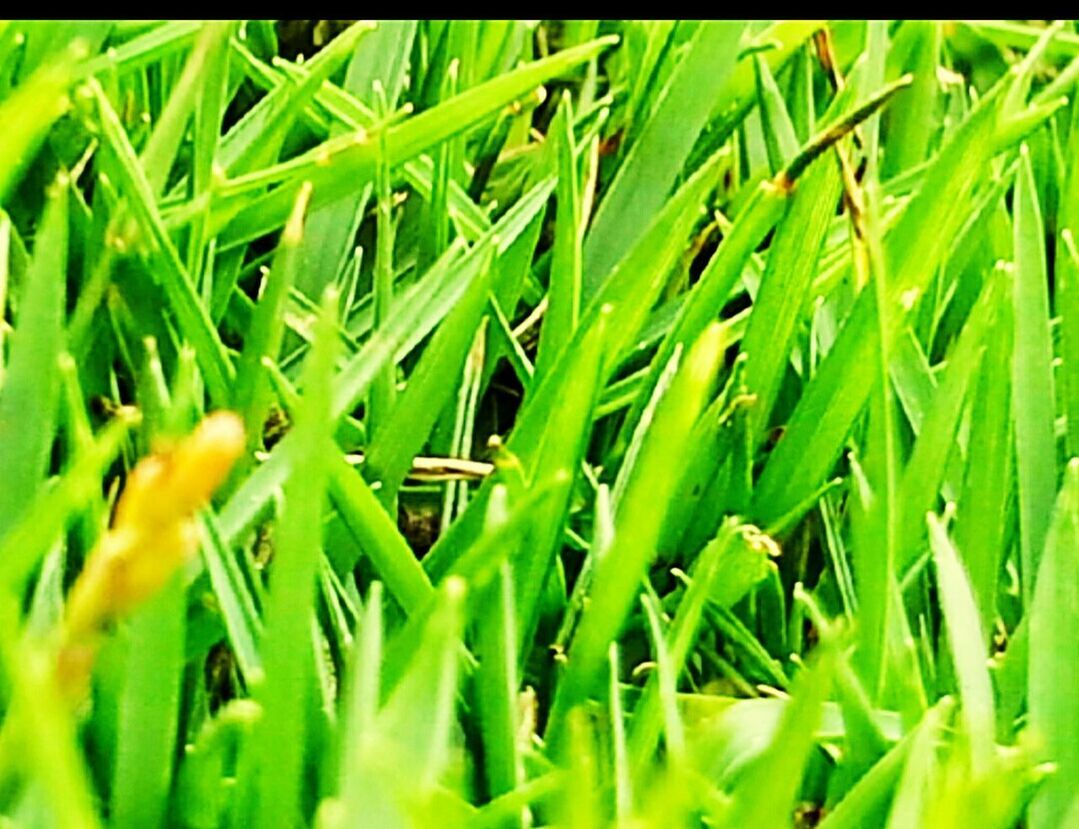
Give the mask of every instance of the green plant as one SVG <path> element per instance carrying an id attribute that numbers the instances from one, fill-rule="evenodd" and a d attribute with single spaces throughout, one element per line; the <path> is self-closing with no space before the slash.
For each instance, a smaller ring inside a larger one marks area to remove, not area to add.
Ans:
<path id="1" fill-rule="evenodd" d="M 889 22 L 322 21 L 315 28 L 244 22 L 0 22 L 0 803 L 10 826 L 855 827 L 1079 827 L 1079 460 L 1079 104 L 1079 35 L 1072 24 Z"/>

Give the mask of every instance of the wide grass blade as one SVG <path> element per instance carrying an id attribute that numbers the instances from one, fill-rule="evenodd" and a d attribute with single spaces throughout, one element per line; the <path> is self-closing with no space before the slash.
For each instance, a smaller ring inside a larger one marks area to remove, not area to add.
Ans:
<path id="1" fill-rule="evenodd" d="M 767 264 L 742 343 L 742 350 L 746 354 L 745 381 L 748 393 L 755 395 L 757 399 L 752 411 L 754 431 L 759 434 L 766 426 L 787 365 L 793 338 L 800 315 L 806 305 L 823 242 L 840 193 L 840 173 L 834 158 L 824 157 L 813 164 L 799 182 L 789 208 L 780 222 L 771 245 Z"/>
<path id="2" fill-rule="evenodd" d="M 587 300 L 594 296 L 618 262 L 621 252 L 628 250 L 644 235 L 656 212 L 664 202 L 694 143 L 719 99 L 718 95 L 734 67 L 743 24 L 711 21 L 700 24 L 668 81 L 639 137 L 631 148 L 600 205 L 587 237 L 583 252 L 584 295 Z"/>
<path id="3" fill-rule="evenodd" d="M 1042 784 L 1029 808 L 1028 817 L 1032 829 L 1064 826 L 1069 809 L 1074 813 L 1075 794 L 1079 786 L 1079 712 L 1074 703 L 1074 689 L 1079 686 L 1079 655 L 1067 632 L 1073 630 L 1079 616 L 1079 461 L 1072 459 L 1066 469 L 1063 486 L 1058 497 L 1032 596 L 1030 627 L 1028 702 L 1030 726 L 1044 743 L 1045 756 L 1057 767 L 1053 776 Z"/>
<path id="4" fill-rule="evenodd" d="M 331 392 L 336 340 L 336 295 L 328 291 L 323 299 L 315 342 L 305 370 L 304 395 L 296 416 L 294 454 L 289 458 L 293 470 L 284 487 L 285 505 L 279 528 L 265 616 L 266 628 L 263 640 L 265 680 L 255 695 L 265 711 L 247 749 L 251 758 L 243 764 L 250 777 L 240 781 L 254 800 L 240 805 L 259 825 L 279 820 L 296 821 L 300 814 L 307 727 L 307 702 L 314 663 L 311 638 L 318 558 L 321 549 L 322 517 L 330 465 L 323 449 L 329 436 Z"/>
<path id="5" fill-rule="evenodd" d="M 10 349 L 0 389 L 0 455 L 3 459 L 6 479 L 4 497 L 0 499 L 0 539 L 8 534 L 25 513 L 48 470 L 49 456 L 57 421 L 60 386 L 59 354 L 63 346 L 65 289 L 68 257 L 68 180 L 65 176 L 56 182 L 37 236 L 34 255 L 26 273 L 15 329 L 10 338 Z"/>
<path id="6" fill-rule="evenodd" d="M 1024 144 L 1015 189 L 1014 240 L 1015 278 L 1013 293 L 1015 330 L 1012 378 L 1017 486 L 1020 530 L 1021 574 L 1025 598 L 1031 596 L 1042 550 L 1050 524 L 1056 485 L 1055 399 L 1044 234 L 1029 153 Z"/>
<path id="7" fill-rule="evenodd" d="M 812 664 L 799 676 L 770 744 L 746 771 L 733 792 L 734 803 L 727 823 L 732 826 L 769 827 L 786 825 L 794 807 L 804 769 L 814 748 L 816 727 L 833 680 L 837 656 L 833 646 L 825 645 Z"/>
<path id="8" fill-rule="evenodd" d="M 656 553 L 659 525 L 650 519 L 654 508 L 666 509 L 668 500 L 678 482 L 678 471 L 670 467 L 670 459 L 692 450 L 685 442 L 713 387 L 716 369 L 725 344 L 723 327 L 715 325 L 704 333 L 682 361 L 674 357 L 679 367 L 655 412 L 647 438 L 642 444 L 630 477 L 617 507 L 613 545 L 610 553 L 598 562 L 591 597 L 569 650 L 567 671 L 561 679 L 548 724 L 549 739 L 556 743 L 569 712 L 586 699 L 594 687 L 606 655 L 607 643 L 616 637 L 637 594 L 640 582 Z"/>
<path id="9" fill-rule="evenodd" d="M 52 124 L 68 110 L 70 103 L 67 93 L 74 79 L 74 52 L 51 65 L 43 66 L 0 103 L 0 118 L 10 126 L 0 139 L 0 204 L 5 204 L 11 190 L 18 182 L 23 172 L 33 159 Z"/>
<path id="10" fill-rule="evenodd" d="M 127 636 L 124 685 L 121 697 L 111 803 L 111 825 L 126 827 L 160 825 L 166 814 L 177 752 L 178 726 L 181 714 L 181 695 L 185 657 L 186 600 L 182 574 L 177 574 L 168 585 L 132 618 Z"/>

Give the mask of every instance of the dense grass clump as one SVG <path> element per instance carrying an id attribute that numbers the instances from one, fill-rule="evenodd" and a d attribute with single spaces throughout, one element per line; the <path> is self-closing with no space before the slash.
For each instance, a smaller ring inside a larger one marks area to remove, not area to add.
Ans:
<path id="1" fill-rule="evenodd" d="M 4 826 L 115 827 L 800 827 L 1079 828 L 1079 102 L 1079 36 L 1074 25 L 923 22 L 213 22 L 0 22 L 0 809 Z"/>

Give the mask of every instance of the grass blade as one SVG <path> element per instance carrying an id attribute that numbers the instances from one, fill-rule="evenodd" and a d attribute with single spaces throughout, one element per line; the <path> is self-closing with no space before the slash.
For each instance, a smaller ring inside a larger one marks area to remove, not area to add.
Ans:
<path id="1" fill-rule="evenodd" d="M 586 300 L 594 296 L 618 262 L 621 252 L 630 250 L 645 233 L 658 209 L 662 204 L 715 105 L 718 95 L 734 67 L 743 24 L 724 22 L 701 23 L 663 91 L 645 127 L 631 149 L 600 205 L 584 246 L 583 257 L 584 290 Z"/>
<path id="2" fill-rule="evenodd" d="M 283 819 L 293 823 L 300 814 L 309 679 L 314 664 L 311 637 L 318 557 L 321 546 L 322 514 L 329 468 L 323 448 L 328 437 L 331 385 L 336 337 L 336 295 L 328 291 L 323 300 L 315 342 L 305 370 L 304 396 L 297 416 L 295 453 L 290 459 L 293 471 L 285 486 L 285 510 L 282 516 L 266 612 L 266 629 L 263 641 L 266 680 L 256 694 L 265 711 L 249 746 L 252 759 L 243 765 L 257 777 L 241 777 L 240 784 L 250 787 L 255 799 L 248 807 L 259 825 Z"/>
<path id="3" fill-rule="evenodd" d="M 0 539 L 9 533 L 26 511 L 48 470 L 49 456 L 57 419 L 60 387 L 59 356 L 63 345 L 64 301 L 68 253 L 68 182 L 65 176 L 55 184 L 38 234 L 34 255 L 26 274 L 15 331 L 11 337 L 10 351 L 0 391 L 0 455 L 4 458 L 6 495 L 0 500 Z"/>
<path id="4" fill-rule="evenodd" d="M 559 684 L 548 724 L 549 739 L 555 743 L 570 711 L 585 700 L 594 687 L 606 657 L 607 644 L 616 637 L 634 600 L 640 580 L 654 556 L 659 527 L 650 517 L 650 511 L 658 506 L 664 508 L 678 480 L 676 472 L 669 467 L 669 459 L 686 452 L 685 439 L 707 401 L 724 344 L 724 329 L 717 325 L 706 331 L 690 351 L 656 410 L 649 434 L 642 446 L 629 481 L 620 500 L 615 520 L 615 533 L 612 551 L 598 563 L 590 602 L 583 615 L 568 655 L 568 667 Z"/>
<path id="5" fill-rule="evenodd" d="M 1025 596 L 1029 599 L 1042 550 L 1049 527 L 1056 486 L 1055 400 L 1044 240 L 1044 232 L 1037 200 L 1029 153 L 1024 145 L 1016 184 L 1014 226 L 1015 281 L 1013 292 L 1015 329 L 1012 383 L 1015 424 L 1017 486 L 1019 503 L 1021 563 Z"/>
<path id="6" fill-rule="evenodd" d="M 943 613 L 951 652 L 955 665 L 962 707 L 960 713 L 970 745 L 971 770 L 976 775 L 986 774 L 993 760 L 994 750 L 995 717 L 993 692 L 987 665 L 988 647 L 969 579 L 941 520 L 930 512 L 928 516 L 930 539 L 941 593 Z"/>
<path id="7" fill-rule="evenodd" d="M 1065 825 L 1065 817 L 1073 804 L 1079 781 L 1079 715 L 1074 704 L 1073 690 L 1079 686 L 1079 658 L 1068 632 L 1074 629 L 1079 611 L 1079 460 L 1073 459 L 1068 464 L 1034 588 L 1030 617 L 1028 700 L 1030 726 L 1044 743 L 1046 755 L 1056 766 L 1056 773 L 1040 787 L 1027 811 L 1031 829 L 1043 829 Z"/>

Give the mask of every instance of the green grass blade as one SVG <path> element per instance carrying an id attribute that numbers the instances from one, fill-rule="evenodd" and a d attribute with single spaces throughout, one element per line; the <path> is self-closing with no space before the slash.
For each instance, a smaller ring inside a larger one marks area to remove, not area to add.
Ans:
<path id="1" fill-rule="evenodd" d="M 960 714 L 970 746 L 971 771 L 977 776 L 986 773 L 992 762 L 994 753 L 995 717 L 993 691 L 987 664 L 988 651 L 986 633 L 982 630 L 978 609 L 968 576 L 941 520 L 930 512 L 928 516 L 930 541 L 936 566 L 942 607 L 951 654 L 954 661 L 961 702 Z"/>
<path id="2" fill-rule="evenodd" d="M 72 54 L 64 60 L 42 67 L 0 103 L 0 118 L 10 126 L 0 139 L 0 204 L 6 204 L 9 195 L 34 157 L 52 124 L 66 112 L 70 105 L 67 93 L 73 79 Z"/>
<path id="3" fill-rule="evenodd" d="M 396 234 L 392 188 L 385 140 L 379 143 L 379 156 L 375 179 L 376 209 L 376 229 L 375 258 L 372 276 L 372 327 L 375 332 L 388 325 L 394 294 L 394 246 Z M 380 370 L 373 379 L 365 404 L 365 427 L 370 435 L 376 436 L 383 430 L 384 422 L 391 415 L 396 397 L 397 362 L 391 359 Z M 420 256 L 420 263 L 423 268 L 446 248 L 444 237 L 440 241 L 436 255 L 429 258 Z M 394 509 L 394 498 L 379 494 L 389 509 Z"/>
<path id="4" fill-rule="evenodd" d="M 1061 355 L 1063 360 L 1060 371 L 1065 413 L 1068 425 L 1067 442 L 1069 456 L 1079 455 L 1079 250 L 1076 246 L 1076 236 L 1079 232 L 1079 169 L 1073 163 L 1066 168 L 1057 214 L 1058 240 L 1054 265 L 1055 295 L 1055 307 L 1061 318 Z M 1068 159 L 1079 157 L 1079 108 L 1073 102 L 1066 151 Z"/>
<path id="5" fill-rule="evenodd" d="M 623 252 L 630 250 L 644 234 L 664 201 L 717 100 L 719 93 L 734 67 L 743 25 L 727 22 L 708 22 L 700 25 L 665 88 L 640 136 L 629 151 L 600 205 L 585 242 L 583 253 L 584 294 L 586 299 L 593 297 L 617 264 Z"/>
<path id="6" fill-rule="evenodd" d="M 243 349 L 237 362 L 236 377 L 233 394 L 233 407 L 243 418 L 249 447 L 255 449 L 261 445 L 264 423 L 271 403 L 269 382 L 263 360 L 267 358 L 277 360 L 284 332 L 284 311 L 289 289 L 293 283 L 298 269 L 298 249 L 301 245 L 304 233 L 304 215 L 311 192 L 310 188 L 303 188 L 300 192 L 278 246 L 271 269 L 266 275 L 261 293 L 245 337 Z"/>
<path id="7" fill-rule="evenodd" d="M 57 421 L 60 388 L 59 355 L 63 346 L 65 289 L 68 258 L 68 182 L 65 176 L 55 184 L 38 232 L 33 257 L 26 274 L 15 329 L 10 338 L 10 349 L 0 390 L 0 455 L 4 459 L 6 495 L 0 500 L 0 539 L 8 534 L 25 513 L 48 470 L 49 456 Z"/>
<path id="8" fill-rule="evenodd" d="M 912 86 L 897 97 L 888 115 L 888 130 L 882 167 L 882 178 L 888 178 L 925 160 L 936 127 L 939 87 L 937 72 L 941 48 L 941 24 L 936 21 L 905 21 L 902 27 L 914 29 L 909 69 L 915 78 Z"/>
<path id="9" fill-rule="evenodd" d="M 945 726 L 950 718 L 952 705 L 950 699 L 946 698 L 927 713 L 912 736 L 912 741 L 901 776 L 897 784 L 895 795 L 888 817 L 887 829 L 914 829 L 924 824 L 929 812 L 928 805 L 931 801 L 931 788 L 941 772 L 937 745 L 940 730 Z"/>
<path id="10" fill-rule="evenodd" d="M 236 747 L 249 737 L 260 712 L 257 705 L 245 699 L 231 702 L 217 713 L 215 717 L 207 721 L 191 745 L 186 747 L 185 755 L 179 769 L 176 791 L 176 816 L 183 826 L 195 829 L 208 829 L 222 825 L 228 798 L 234 789 L 223 776 L 226 761 L 235 755 Z"/>
<path id="11" fill-rule="evenodd" d="M 493 247 L 497 255 L 505 253 L 544 205 L 551 192 L 551 182 L 539 184 L 517 203 L 485 238 L 461 257 L 452 249 L 440 259 L 427 275 L 400 296 L 392 316 L 392 325 L 372 336 L 342 368 L 334 384 L 334 404 L 331 411 L 339 419 L 359 405 L 377 371 L 390 359 L 400 360 L 447 315 L 464 294 Z M 221 513 L 221 523 L 226 539 L 230 542 L 247 530 L 286 476 L 289 467 L 281 448 L 292 443 L 287 435 L 263 465 L 239 487 Z"/>
<path id="12" fill-rule="evenodd" d="M 519 683 L 517 676 L 517 636 L 514 627 L 513 583 L 509 567 L 504 564 L 499 578 L 484 591 L 477 607 L 476 622 L 477 628 L 476 655 L 480 663 L 474 685 L 484 749 L 484 775 L 488 796 L 492 798 L 513 791 L 523 781 L 523 765 L 517 749 L 517 695 Z M 508 828 L 514 824 L 507 821 L 504 825 Z M 522 826 L 519 819 L 515 825 Z"/>
<path id="13" fill-rule="evenodd" d="M 685 763 L 685 738 L 683 725 L 676 702 L 677 677 L 660 616 L 657 600 L 653 592 L 647 591 L 641 594 L 640 599 L 645 612 L 654 665 L 652 674 L 659 711 L 658 719 L 661 725 L 666 755 L 671 766 L 677 769 Z"/>
<path id="14" fill-rule="evenodd" d="M 305 65 L 304 77 L 297 83 L 288 78 L 262 99 L 221 141 L 219 162 L 227 173 L 234 175 L 248 172 L 276 161 L 289 130 L 324 81 L 334 74 L 349 57 L 363 37 L 375 27 L 369 22 L 357 21 Z"/>
<path id="15" fill-rule="evenodd" d="M 602 372 L 602 352 L 608 329 L 604 318 L 572 351 L 572 359 L 541 388 L 546 394 L 536 393 L 526 404 L 529 410 L 522 412 L 519 422 L 522 432 L 513 431 L 506 450 L 516 455 L 535 489 L 553 484 L 552 494 L 534 507 L 529 529 L 513 559 L 516 588 L 515 601 L 518 617 L 518 652 L 523 659 L 534 642 L 543 594 L 537 587 L 551 579 L 563 537 L 563 528 L 572 493 L 572 486 L 558 487 L 559 480 L 571 482 L 584 459 Z M 530 447 L 524 435 L 540 419 L 544 422 Z M 432 567 L 439 561 L 432 556 Z"/>
<path id="16" fill-rule="evenodd" d="M 1028 701 L 1030 727 L 1044 743 L 1045 755 L 1057 766 L 1054 775 L 1039 788 L 1028 811 L 1030 829 L 1045 829 L 1062 825 L 1079 787 L 1079 714 L 1074 703 L 1074 689 L 1079 686 L 1079 662 L 1071 636 L 1079 616 L 1079 461 L 1072 458 L 1067 467 L 1033 591 L 1033 601 L 1030 611 L 1030 631 Z"/>
<path id="17" fill-rule="evenodd" d="M 591 364 L 577 362 L 587 343 L 599 344 L 598 386 L 614 368 L 613 359 L 622 352 L 639 330 L 682 246 L 697 215 L 697 210 L 712 185 L 715 166 L 714 160 L 687 181 L 656 219 L 646 235 L 618 266 L 602 289 L 585 309 L 573 340 L 563 350 L 546 382 L 534 386 L 507 445 L 527 470 L 536 463 L 552 411 L 571 411 L 562 404 L 567 385 L 574 389 L 576 397 L 592 394 L 592 388 L 584 389 L 570 366 L 587 365 L 591 377 Z M 428 558 L 432 572 L 444 572 L 450 556 L 455 556 L 477 536 L 489 488 L 480 491 L 472 501 L 475 505 L 442 536 Z M 565 443 L 583 439 L 577 432 L 555 429 L 554 436 Z M 616 320 L 618 325 L 608 325 L 607 320 Z"/>
<path id="18" fill-rule="evenodd" d="M 348 130 L 369 130 L 379 125 L 383 119 L 377 117 L 372 107 L 363 103 L 347 91 L 326 81 L 315 97 L 315 102 L 331 113 L 336 123 Z M 448 195 L 450 204 L 456 213 L 460 229 L 471 241 L 479 238 L 490 226 L 490 221 L 478 205 L 472 201 L 456 181 L 451 181 Z M 402 173 L 404 178 L 422 198 L 430 199 L 433 187 L 433 161 L 427 156 L 421 156 L 403 165 Z M 264 89 L 273 89 L 279 81 L 282 72 L 265 64 L 234 42 L 235 53 L 241 58 L 250 80 Z M 366 38 L 362 43 L 370 42 Z"/>
<path id="19" fill-rule="evenodd" d="M 649 434 L 642 445 L 630 479 L 619 502 L 615 523 L 614 548 L 598 563 L 591 597 L 569 651 L 567 672 L 561 678 L 548 724 L 548 735 L 555 743 L 570 711 L 585 700 L 594 687 L 606 656 L 607 644 L 616 637 L 637 594 L 640 581 L 656 552 L 659 526 L 653 519 L 655 508 L 665 509 L 678 481 L 677 471 L 671 468 L 670 460 L 691 448 L 685 445 L 693 423 L 702 411 L 712 388 L 718 361 L 723 353 L 724 329 L 717 325 L 705 332 L 689 352 L 655 411 Z"/>
<path id="20" fill-rule="evenodd" d="M 881 825 L 886 816 L 889 803 L 897 781 L 904 767 L 914 736 L 919 732 L 913 732 L 890 749 L 884 757 L 862 776 L 846 796 L 827 813 L 819 825 L 823 829 L 854 829 L 865 826 Z"/>
<path id="21" fill-rule="evenodd" d="M 541 329 L 536 361 L 536 370 L 542 378 L 553 363 L 558 353 L 571 338 L 580 316 L 582 291 L 582 244 L 584 224 L 581 214 L 581 186 L 579 181 L 573 132 L 573 111 L 567 94 L 560 103 L 550 130 L 552 140 L 557 141 L 558 183 L 556 191 L 557 209 L 548 294 L 548 304 Z"/>
<path id="22" fill-rule="evenodd" d="M 774 175 L 784 169 L 797 154 L 801 143 L 796 135 L 795 128 L 783 97 L 767 63 L 758 53 L 753 56 L 762 123 L 769 160 L 770 171 Z"/>
<path id="23" fill-rule="evenodd" d="M 391 111 L 396 108 L 405 81 L 409 55 L 417 26 L 415 21 L 383 20 L 356 45 L 348 65 L 342 91 L 354 94 L 359 101 L 374 109 L 376 103 L 375 84 L 379 84 L 384 92 L 386 106 Z M 351 245 L 367 201 L 366 191 L 326 206 L 309 216 L 305 238 L 301 245 L 298 287 L 310 296 L 317 296 L 325 284 L 337 277 L 351 252 Z M 344 124 L 331 125 L 331 135 L 343 132 L 347 128 Z"/>
<path id="24" fill-rule="evenodd" d="M 151 191 L 159 196 L 164 190 L 181 144 L 187 131 L 187 124 L 196 108 L 207 68 L 212 66 L 218 54 L 226 49 L 231 27 L 228 23 L 207 23 L 198 37 L 182 73 L 171 93 L 167 104 L 140 156 Z"/>
<path id="25" fill-rule="evenodd" d="M 791 698 L 784 709 L 774 736 L 762 755 L 756 759 L 734 791 L 734 804 L 728 825 L 765 828 L 787 825 L 794 807 L 804 769 L 815 743 L 815 734 L 821 715 L 823 705 L 832 684 L 837 656 L 833 646 L 825 645 L 814 661 L 797 679 Z"/>
<path id="26" fill-rule="evenodd" d="M 880 347 L 873 291 L 862 292 L 835 342 L 800 399 L 785 434 L 770 457 L 756 489 L 752 514 L 766 525 L 786 514 L 816 490 L 828 475 L 855 420 L 862 409 L 873 386 L 864 374 L 876 361 L 875 355 Z M 902 214 L 899 222 L 884 240 L 889 300 L 894 305 L 887 316 L 890 327 L 899 328 L 913 299 L 925 291 L 925 282 L 944 255 L 951 234 L 944 230 L 957 228 L 964 217 L 953 206 L 966 202 L 992 152 L 998 98 L 984 99 L 937 158 L 921 189 Z M 919 257 L 908 256 L 909 250 L 920 250 Z"/>
<path id="27" fill-rule="evenodd" d="M 0 743 L 0 763 L 9 770 L 13 763 L 26 764 L 43 787 L 48 810 L 55 825 L 68 829 L 93 829 L 101 825 L 92 797 L 89 771 L 79 750 L 76 722 L 58 685 L 48 649 L 19 639 L 18 611 L 11 594 L 5 594 L 0 619 L 4 632 L 0 637 L 0 653 L 11 696 Z"/>
<path id="28" fill-rule="evenodd" d="M 968 446 L 966 479 L 960 495 L 955 540 L 968 572 L 981 614 L 983 630 L 990 631 L 997 617 L 997 587 L 1003 559 L 1007 552 L 1006 539 L 1007 508 L 1013 477 L 1011 402 L 1011 383 L 1012 325 L 1009 296 L 1004 295 L 996 321 L 986 337 L 987 346 L 971 407 L 971 429 Z"/>
<path id="29" fill-rule="evenodd" d="M 336 338 L 336 295 L 329 291 L 323 300 L 315 342 L 305 370 L 304 396 L 296 416 L 294 453 L 290 459 L 293 471 L 285 485 L 285 506 L 279 528 L 266 612 L 266 627 L 263 643 L 266 681 L 255 694 L 265 710 L 249 748 L 254 758 L 248 766 L 258 777 L 240 780 L 240 784 L 253 787 L 256 799 L 250 807 L 259 825 L 282 820 L 292 823 L 300 816 L 307 710 L 306 700 L 314 661 L 311 644 L 316 575 L 321 542 L 322 516 L 329 466 L 324 449 L 331 423 L 329 417 Z"/>
<path id="30" fill-rule="evenodd" d="M 681 307 L 675 320 L 659 347 L 641 392 L 623 427 L 623 440 L 628 439 L 629 431 L 637 421 L 650 391 L 657 381 L 661 370 L 679 344 L 685 345 L 696 340 L 716 316 L 716 311 L 727 299 L 753 252 L 781 218 L 789 203 L 790 193 L 763 183 L 738 218 Z"/>
<path id="31" fill-rule="evenodd" d="M 756 395 L 757 401 L 752 411 L 752 418 L 758 435 L 766 427 L 785 370 L 790 360 L 790 350 L 800 315 L 805 307 L 817 268 L 817 262 L 840 192 L 840 178 L 838 166 L 833 158 L 825 157 L 814 163 L 799 182 L 790 206 L 777 228 L 770 250 L 767 264 L 742 343 L 742 350 L 747 356 L 745 379 L 748 392 Z"/>
<path id="32" fill-rule="evenodd" d="M 518 201 L 487 234 L 462 257 L 443 256 L 423 281 L 401 294 L 390 316 L 393 324 L 374 335 L 343 367 L 337 380 L 333 410 L 336 416 L 352 409 L 359 404 L 375 374 L 390 358 L 401 359 L 401 350 L 407 348 L 406 354 L 439 323 L 464 294 L 471 283 L 481 272 L 486 257 L 493 251 L 496 256 L 503 254 L 525 229 L 547 201 L 551 191 L 551 182 L 545 181 L 537 185 Z"/>
<path id="33" fill-rule="evenodd" d="M 356 135 L 345 135 L 259 175 L 258 187 L 281 181 L 281 185 L 265 196 L 252 201 L 245 192 L 214 208 L 222 214 L 215 227 L 229 224 L 222 245 L 234 244 L 260 236 L 281 226 L 301 181 L 310 180 L 314 188 L 313 205 L 317 207 L 356 191 L 373 179 L 377 154 L 377 136 L 364 134 L 358 143 Z M 431 150 L 444 141 L 478 124 L 538 85 L 590 59 L 611 44 L 611 39 L 601 39 L 556 54 L 474 87 L 435 107 L 389 128 L 386 137 L 390 166 L 395 167 Z M 234 205 L 238 198 L 245 203 L 237 214 Z"/>
<path id="34" fill-rule="evenodd" d="M 130 620 L 123 692 L 120 701 L 119 723 L 111 798 L 110 824 L 119 827 L 159 826 L 166 815 L 177 748 L 185 651 L 186 594 L 182 574 L 177 574 L 170 583 Z"/>
<path id="35" fill-rule="evenodd" d="M 669 654 L 673 671 L 681 673 L 694 645 L 701 626 L 706 602 L 712 600 L 725 607 L 735 604 L 756 584 L 763 579 L 767 571 L 767 555 L 763 549 L 752 544 L 749 534 L 733 520 L 727 520 L 717 535 L 703 550 L 690 573 L 691 581 L 679 605 L 668 632 Z M 659 719 L 657 709 L 659 702 L 658 676 L 652 674 L 634 710 L 628 745 L 629 762 L 636 775 L 641 775 L 651 761 L 659 736 Z"/>
<path id="36" fill-rule="evenodd" d="M 478 275 L 472 281 L 464 295 L 434 335 L 408 380 L 408 384 L 387 417 L 388 428 L 376 432 L 371 440 L 364 467 L 365 480 L 380 484 L 379 497 L 386 503 L 395 496 L 412 462 L 426 440 L 454 390 L 454 384 L 448 379 L 459 377 L 489 301 L 491 263 L 479 265 Z"/>
<path id="37" fill-rule="evenodd" d="M 362 751 L 353 768 L 361 771 L 345 783 L 344 800 L 357 805 L 361 811 L 345 816 L 354 821 L 371 821 L 380 826 L 408 826 L 445 819 L 454 822 L 449 809 L 458 804 L 453 799 L 439 800 L 440 784 L 451 756 L 457 677 L 464 617 L 464 585 L 459 579 L 451 579 L 439 591 L 433 613 L 426 619 L 414 648 L 408 669 L 398 682 L 368 728 L 364 729 L 358 750 Z M 409 775 L 401 775 L 402 762 L 408 762 Z"/>
<path id="38" fill-rule="evenodd" d="M 210 188 L 213 180 L 215 160 L 219 150 L 222 122 L 229 99 L 229 40 L 224 38 L 220 41 L 214 41 L 204 62 L 200 79 L 200 93 L 197 97 L 193 115 L 191 173 L 191 198 L 200 199 Z M 188 244 L 187 266 L 190 273 L 201 275 L 206 255 L 206 216 L 199 216 L 193 221 Z M 222 25 L 219 30 L 223 35 L 232 31 L 232 25 Z"/>
<path id="39" fill-rule="evenodd" d="M 1056 304 L 1061 316 L 1062 358 L 1060 373 L 1065 392 L 1064 403 L 1067 422 L 1067 445 L 1070 455 L 1079 452 L 1079 378 L 1075 369 L 1079 362 L 1079 288 L 1079 254 L 1070 225 L 1061 232 L 1056 263 Z M 1073 134 L 1079 134 L 1077 127 Z M 1079 202 L 1079 192 L 1075 198 Z"/>
<path id="40" fill-rule="evenodd" d="M 114 160 L 109 169 L 127 200 L 127 204 L 142 230 L 142 243 L 149 247 L 151 260 L 162 272 L 157 276 L 186 340 L 194 347 L 213 401 L 224 404 L 228 398 L 228 388 L 233 376 L 232 367 L 222 342 L 196 292 L 190 276 L 184 268 L 161 219 L 153 192 L 118 116 L 99 85 L 92 83 L 103 139 Z"/>
<path id="41" fill-rule="evenodd" d="M 387 106 L 392 110 L 396 108 L 407 76 L 409 54 L 417 28 L 417 21 L 379 20 L 375 29 L 357 47 L 349 66 L 344 87 L 355 94 L 359 100 L 370 106 L 375 105 L 375 83 L 380 84 L 385 94 Z"/>
<path id="42" fill-rule="evenodd" d="M 258 646 L 262 630 L 262 621 L 259 615 L 259 604 L 249 587 L 239 564 L 232 552 L 223 544 L 217 520 L 211 513 L 203 515 L 203 541 L 201 548 L 203 563 L 208 574 L 215 598 L 219 604 L 229 642 L 243 677 L 254 687 L 264 678 L 262 659 Z"/>
<path id="43" fill-rule="evenodd" d="M 426 605 L 432 596 L 431 583 L 406 542 L 397 529 L 394 519 L 388 515 L 368 485 L 341 457 L 330 460 L 330 481 L 332 497 L 342 518 L 361 546 L 392 595 L 406 612 L 410 614 Z M 355 562 L 343 562 L 339 569 L 343 572 L 355 566 Z M 338 454 L 335 449 L 327 445 L 322 452 Z"/>
<path id="44" fill-rule="evenodd" d="M 692 165 L 697 154 L 710 152 L 717 142 L 726 140 L 747 115 L 757 100 L 755 73 L 752 60 L 741 59 L 736 64 L 732 73 L 728 76 L 724 87 L 714 101 L 710 122 L 702 134 L 707 140 L 699 142 L 690 161 Z M 781 67 L 821 28 L 825 20 L 778 20 L 769 25 L 759 27 L 757 33 L 742 50 L 742 56 L 760 51 L 774 76 L 778 74 Z"/>
<path id="45" fill-rule="evenodd" d="M 1053 353 L 1050 331 L 1049 307 L 1043 225 L 1037 199 L 1029 153 L 1024 144 L 1015 192 L 1014 237 L 1015 279 L 1013 291 L 1015 329 L 1012 384 L 1015 417 L 1016 465 L 1020 526 L 1021 567 L 1024 596 L 1030 598 L 1041 553 L 1050 524 L 1057 479 L 1054 427 L 1056 409 L 1052 363 Z"/>
<path id="46" fill-rule="evenodd" d="M 990 275 L 979 299 L 948 358 L 946 372 L 934 394 L 900 484 L 899 496 L 901 536 L 896 565 L 904 572 L 919 550 L 920 528 L 915 528 L 916 517 L 933 509 L 944 480 L 946 464 L 954 446 L 955 438 L 968 389 L 984 352 L 988 332 L 993 324 L 993 317 L 1000 302 L 999 274 L 994 272 Z"/>
<path id="47" fill-rule="evenodd" d="M 97 74 L 121 69 L 131 71 L 144 68 L 149 64 L 155 63 L 192 43 L 196 39 L 204 24 L 198 21 L 173 21 L 153 23 L 150 31 L 138 35 L 88 60 L 81 70 L 87 74 Z"/>
<path id="48" fill-rule="evenodd" d="M 0 540 L 0 584 L 13 591 L 21 588 L 40 559 L 55 542 L 67 523 L 68 517 L 92 497 L 99 494 L 102 475 L 118 454 L 134 419 L 129 415 L 114 420 L 102 430 L 93 446 L 79 456 L 78 460 L 60 475 L 53 485 L 39 494 L 29 506 L 21 520 Z"/>
<path id="49" fill-rule="evenodd" d="M 339 791 L 345 794 L 345 808 L 358 814 L 363 806 L 363 799 L 355 797 L 363 791 L 354 782 L 362 776 L 366 749 L 378 710 L 380 685 L 379 669 L 382 655 L 383 615 L 381 582 L 372 582 L 357 632 L 358 641 L 352 652 L 345 690 L 347 701 L 344 724 L 344 738 L 339 745 L 341 753 Z"/>

